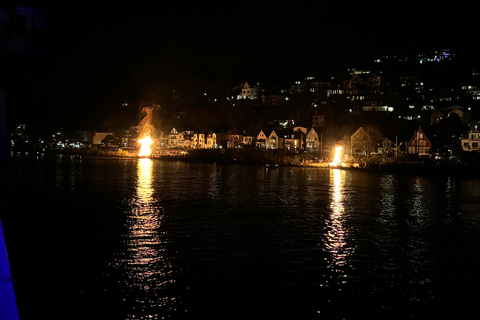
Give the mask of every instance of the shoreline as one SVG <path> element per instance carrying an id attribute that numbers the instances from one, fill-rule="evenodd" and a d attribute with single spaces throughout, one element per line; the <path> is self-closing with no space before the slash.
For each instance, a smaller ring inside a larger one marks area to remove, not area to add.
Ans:
<path id="1" fill-rule="evenodd" d="M 273 169 L 280 167 L 294 167 L 330 169 L 353 170 L 367 172 L 404 174 L 449 176 L 454 175 L 468 176 L 480 178 L 480 161 L 467 161 L 458 159 L 450 160 L 415 160 L 409 159 L 401 161 L 393 160 L 365 163 L 361 166 L 357 163 L 349 165 L 332 167 L 329 160 L 315 158 L 316 154 L 310 153 L 300 153 L 300 154 L 281 152 L 274 150 L 263 151 L 254 149 L 248 150 L 222 149 L 203 149 L 199 150 L 191 150 L 187 153 L 166 154 L 162 155 L 154 154 L 147 158 L 168 161 L 176 161 L 205 163 L 238 164 L 261 166 Z M 146 158 L 124 151 L 100 151 L 90 152 L 90 150 L 41 150 L 11 150 L 12 155 L 20 153 L 29 156 L 32 152 L 35 156 L 56 155 L 60 154 L 73 156 L 102 157 L 113 159 L 137 159 Z M 474 160 L 480 160 L 477 155 Z"/>

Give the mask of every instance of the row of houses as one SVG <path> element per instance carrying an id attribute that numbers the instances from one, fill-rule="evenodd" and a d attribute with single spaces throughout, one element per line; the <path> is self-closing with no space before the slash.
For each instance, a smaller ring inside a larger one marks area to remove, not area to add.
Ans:
<path id="1" fill-rule="evenodd" d="M 240 148 L 246 146 L 250 146 L 265 150 L 270 149 L 282 149 L 295 152 L 303 151 L 310 152 L 321 152 L 322 150 L 329 150 L 329 145 L 323 143 L 321 135 L 319 136 L 313 127 L 309 129 L 305 127 L 298 126 L 287 130 L 261 130 L 256 136 L 241 134 L 235 134 L 217 133 L 210 131 L 206 132 L 180 131 L 174 127 L 166 137 L 157 141 L 156 146 L 162 148 L 184 148 L 203 149 L 226 148 Z M 410 140 L 404 143 L 395 143 L 389 139 L 384 137 L 377 137 L 368 133 L 363 127 L 359 127 L 348 139 L 341 142 L 344 146 L 344 149 L 349 150 L 351 156 L 368 156 L 374 153 L 382 154 L 403 152 L 408 154 L 427 155 L 431 153 L 432 149 L 432 144 L 420 126 L 414 133 Z"/>
<path id="2" fill-rule="evenodd" d="M 403 142 L 395 143 L 387 138 L 382 138 L 378 141 L 374 141 L 370 135 L 361 127 L 351 136 L 350 143 L 350 150 L 352 155 L 355 156 L 368 155 L 376 152 L 381 153 L 402 152 L 410 154 L 423 155 L 428 155 L 432 153 L 432 144 L 425 133 L 419 125 L 418 130 L 414 131 L 410 139 L 404 143 Z M 471 128 L 467 134 L 459 139 L 462 151 L 467 152 L 480 152 L 480 119 L 471 124 Z M 452 148 L 448 151 L 453 152 L 453 144 Z M 403 150 L 400 146 L 403 145 Z"/>
<path id="3" fill-rule="evenodd" d="M 165 148 L 185 148 L 202 149 L 225 148 L 240 148 L 246 146 L 253 146 L 262 149 L 285 149 L 291 151 L 300 151 L 315 152 L 320 151 L 320 140 L 319 136 L 313 127 L 309 130 L 305 127 L 298 126 L 288 130 L 272 130 L 267 133 L 262 129 L 256 136 L 239 133 L 216 133 L 212 131 L 198 132 L 187 130 L 180 131 L 175 128 L 172 129 L 168 135 L 155 141 L 156 147 Z"/>
<path id="4" fill-rule="evenodd" d="M 309 128 L 298 126 L 288 129 L 281 129 L 261 130 L 257 135 L 250 135 L 243 133 L 219 133 L 212 131 L 197 132 L 190 130 L 179 130 L 174 128 L 167 134 L 154 139 L 154 148 L 159 149 L 206 149 L 255 147 L 262 150 L 281 149 L 294 152 L 328 152 L 336 142 L 330 141 L 323 141 L 321 133 L 320 136 L 313 127 Z M 403 153 L 422 155 L 432 154 L 432 144 L 420 125 L 408 141 L 393 141 L 376 133 L 370 133 L 360 126 L 350 137 L 346 137 L 340 142 L 352 157 L 368 156 L 372 154 Z M 114 132 L 97 132 L 92 134 L 91 145 L 100 145 L 105 144 L 111 147 L 128 147 L 137 148 L 136 134 L 131 133 L 127 136 L 120 134 L 116 137 Z M 460 145 L 465 152 L 480 152 L 480 130 L 475 126 L 466 136 L 460 139 Z M 480 122 L 476 124 L 480 126 Z"/>
<path id="5" fill-rule="evenodd" d="M 432 144 L 420 126 L 419 125 L 418 130 L 414 131 L 412 137 L 404 143 L 398 143 L 398 141 L 394 142 L 385 137 L 378 138 L 373 135 L 368 133 L 363 127 L 359 127 L 350 138 L 350 152 L 352 156 L 368 156 L 373 153 L 377 153 L 381 154 L 388 153 L 397 153 L 401 152 L 411 154 L 419 155 L 421 156 L 430 154 L 432 150 Z"/>

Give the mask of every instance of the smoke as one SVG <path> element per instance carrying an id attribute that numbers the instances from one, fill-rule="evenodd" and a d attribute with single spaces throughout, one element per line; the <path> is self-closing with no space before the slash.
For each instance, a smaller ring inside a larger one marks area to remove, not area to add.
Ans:
<path id="1" fill-rule="evenodd" d="M 160 125 L 160 121 L 158 116 L 158 112 L 160 109 L 160 105 L 155 104 L 149 106 L 143 107 L 142 111 L 142 115 L 144 115 L 142 119 L 139 123 L 139 133 L 140 137 L 144 137 L 149 135 L 152 136 L 157 136 L 157 129 Z"/>

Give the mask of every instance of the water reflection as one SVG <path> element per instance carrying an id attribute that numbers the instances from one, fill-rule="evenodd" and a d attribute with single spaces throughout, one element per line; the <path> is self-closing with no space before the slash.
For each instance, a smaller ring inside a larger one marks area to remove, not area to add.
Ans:
<path id="1" fill-rule="evenodd" d="M 164 218 L 163 209 L 159 202 L 155 199 L 152 174 L 152 160 L 147 158 L 138 159 L 138 170 L 135 195 L 130 201 L 127 221 L 128 231 L 125 235 L 125 245 L 126 249 L 121 260 L 124 273 L 125 295 L 124 299 L 130 311 L 129 318 L 146 318 L 153 319 L 162 318 L 164 314 L 169 313 L 174 310 L 175 298 L 168 293 L 170 284 L 174 283 L 172 267 L 170 260 L 167 256 L 167 234 L 162 228 L 162 223 Z"/>
<path id="2" fill-rule="evenodd" d="M 344 216 L 345 211 L 344 202 L 344 187 L 346 171 L 338 169 L 330 169 L 331 193 L 330 215 L 326 223 L 326 229 L 324 237 L 324 243 L 326 250 L 330 253 L 331 257 L 329 264 L 329 268 L 336 272 L 340 273 L 340 278 L 347 277 L 344 273 L 344 268 L 347 263 L 347 258 L 350 253 L 350 248 L 348 248 L 346 240 L 347 232 L 344 226 L 345 217 Z M 339 280 L 343 283 L 345 281 Z"/>
<path id="3" fill-rule="evenodd" d="M 137 187 L 136 189 L 137 193 L 137 204 L 146 204 L 150 203 L 154 201 L 153 197 L 152 176 L 152 160 L 147 158 L 140 158 L 138 164 Z"/>
<path id="4" fill-rule="evenodd" d="M 398 224 L 396 212 L 397 212 L 397 208 L 396 204 L 398 200 L 397 198 L 397 194 L 395 190 L 395 179 L 393 175 L 383 175 L 380 181 L 380 186 L 381 190 L 380 195 L 380 216 L 381 222 L 392 228 L 397 228 Z"/>
<path id="5" fill-rule="evenodd" d="M 429 217 L 429 199 L 425 197 L 425 191 L 428 187 L 428 181 L 425 179 L 416 176 L 413 186 L 413 196 L 411 200 L 410 199 L 410 204 L 412 207 L 410 211 L 410 216 L 414 219 L 415 223 L 413 226 L 420 227 L 428 223 Z"/>

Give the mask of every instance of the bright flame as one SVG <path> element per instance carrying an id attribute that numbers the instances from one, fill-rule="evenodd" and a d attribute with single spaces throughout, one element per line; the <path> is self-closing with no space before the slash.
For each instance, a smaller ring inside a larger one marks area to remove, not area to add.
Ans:
<path id="1" fill-rule="evenodd" d="M 140 149 L 139 156 L 143 157 L 147 157 L 150 156 L 151 152 L 151 150 L 150 146 L 153 142 L 153 140 L 149 137 L 151 136 L 146 136 L 145 138 L 138 140 L 138 144 L 139 142 L 141 146 Z"/>
<path id="2" fill-rule="evenodd" d="M 343 148 L 339 146 L 335 150 L 335 154 L 333 162 L 330 163 L 330 166 L 338 166 L 342 165 L 341 154 L 341 153 L 343 150 Z"/>

